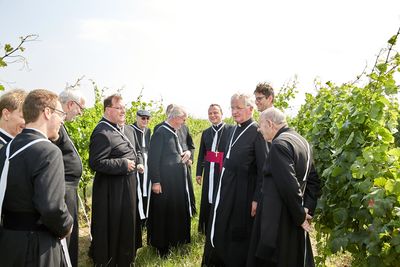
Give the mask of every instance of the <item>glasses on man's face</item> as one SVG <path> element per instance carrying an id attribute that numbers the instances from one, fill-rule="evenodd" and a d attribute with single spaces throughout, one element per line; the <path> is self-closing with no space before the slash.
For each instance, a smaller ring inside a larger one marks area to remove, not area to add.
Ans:
<path id="1" fill-rule="evenodd" d="M 256 97 L 255 99 L 258 103 L 259 102 L 263 99 L 267 97 L 264 96 L 258 96 L 260 97 Z"/>
<path id="2" fill-rule="evenodd" d="M 141 116 L 141 120 L 144 120 L 142 121 L 146 120 L 150 120 L 150 117 L 144 117 L 146 116 L 142 117 Z"/>
<path id="3" fill-rule="evenodd" d="M 81 112 L 84 112 L 85 108 L 82 106 L 81 105 L 81 104 L 74 100 L 73 101 L 79 108 Z"/>
<path id="4" fill-rule="evenodd" d="M 52 109 L 63 121 L 66 117 L 67 113 L 61 110 L 48 106 L 48 108 Z"/>

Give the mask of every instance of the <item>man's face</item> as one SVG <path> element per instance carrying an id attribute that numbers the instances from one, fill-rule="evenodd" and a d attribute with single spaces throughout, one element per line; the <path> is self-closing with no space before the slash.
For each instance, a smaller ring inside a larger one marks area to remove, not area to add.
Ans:
<path id="1" fill-rule="evenodd" d="M 232 116 L 236 123 L 240 124 L 248 120 L 252 117 L 252 113 L 253 107 L 245 105 L 244 100 L 238 98 L 231 100 L 231 108 Z"/>
<path id="2" fill-rule="evenodd" d="M 146 116 L 137 116 L 137 124 L 139 128 L 143 129 L 147 128 L 150 120 L 150 117 Z"/>
<path id="3" fill-rule="evenodd" d="M 222 120 L 222 114 L 220 108 L 216 106 L 211 106 L 208 110 L 208 117 L 210 122 L 215 125 L 219 124 Z"/>
<path id="4" fill-rule="evenodd" d="M 9 134 L 12 134 L 10 135 L 15 136 L 21 132 L 25 127 L 25 121 L 23 117 L 22 109 L 18 109 L 9 113 L 9 119 L 7 123 L 9 124 Z"/>
<path id="5" fill-rule="evenodd" d="M 113 123 L 118 124 L 116 125 L 123 126 L 125 123 L 125 108 L 123 100 L 121 99 L 115 100 L 117 99 L 113 98 L 111 107 L 108 107 L 106 108 L 107 114 L 108 119 Z"/>
<path id="6" fill-rule="evenodd" d="M 271 142 L 274 136 L 273 130 L 272 127 L 272 122 L 264 119 L 262 118 L 260 118 L 259 123 L 259 130 L 263 136 L 263 137 L 266 141 Z"/>
<path id="7" fill-rule="evenodd" d="M 255 103 L 259 112 L 261 112 L 272 106 L 272 95 L 271 95 L 268 97 L 267 98 L 264 94 L 256 92 L 255 94 L 254 92 L 255 98 Z"/>
<path id="8" fill-rule="evenodd" d="M 175 120 L 176 130 L 181 128 L 184 123 L 186 122 L 187 116 L 179 116 L 181 117 L 176 117 Z"/>
<path id="9" fill-rule="evenodd" d="M 66 114 L 62 109 L 62 107 L 59 101 L 58 100 L 55 109 L 52 109 L 53 112 L 51 114 L 49 119 L 48 130 L 48 138 L 51 140 L 57 140 L 59 137 L 59 130 L 61 126 L 61 125 L 64 121 Z"/>
<path id="10" fill-rule="evenodd" d="M 67 110 L 63 110 L 66 112 L 67 112 L 66 121 L 72 121 L 76 116 L 81 115 L 82 115 L 85 108 L 85 100 L 83 99 L 82 98 L 79 102 L 75 101 L 72 100 L 67 102 Z"/>

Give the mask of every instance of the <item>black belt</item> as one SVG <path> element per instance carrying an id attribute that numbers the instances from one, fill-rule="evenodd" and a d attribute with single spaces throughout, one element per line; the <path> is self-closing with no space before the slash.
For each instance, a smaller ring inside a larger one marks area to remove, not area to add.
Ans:
<path id="1" fill-rule="evenodd" d="M 40 223 L 39 224 L 39 219 L 40 215 L 35 213 L 23 212 L 15 212 L 5 211 L 3 215 L 3 227 L 4 229 L 20 231 L 48 231 L 47 227 Z"/>

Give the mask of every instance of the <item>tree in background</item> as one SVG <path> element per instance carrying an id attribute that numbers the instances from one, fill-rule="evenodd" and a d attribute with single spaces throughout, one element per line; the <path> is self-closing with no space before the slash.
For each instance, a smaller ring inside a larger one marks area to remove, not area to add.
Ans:
<path id="1" fill-rule="evenodd" d="M 342 251 L 351 252 L 354 266 L 397 266 L 400 249 L 400 149 L 396 144 L 394 136 L 398 130 L 399 115 L 398 90 L 394 76 L 400 73 L 400 55 L 393 50 L 400 31 L 388 41 L 388 47 L 380 52 L 371 73 L 360 75 L 355 82 L 343 84 L 339 86 L 329 82 L 319 88 L 316 96 L 307 94 L 306 99 L 293 123 L 299 132 L 308 139 L 313 146 L 315 162 L 323 184 L 322 195 L 317 208 L 317 214 L 314 220 L 317 233 L 319 255 L 317 261 L 324 266 L 327 255 Z M 361 77 L 366 81 L 361 85 Z"/>

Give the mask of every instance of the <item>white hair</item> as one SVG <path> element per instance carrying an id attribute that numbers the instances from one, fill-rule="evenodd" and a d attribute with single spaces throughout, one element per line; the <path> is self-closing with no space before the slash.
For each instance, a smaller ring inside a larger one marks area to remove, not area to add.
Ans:
<path id="1" fill-rule="evenodd" d="M 245 105 L 245 106 L 249 107 L 253 107 L 254 109 L 255 105 L 254 96 L 251 94 L 241 93 L 239 92 L 232 95 L 231 100 L 232 102 L 235 99 L 239 99 L 243 101 Z"/>
<path id="2" fill-rule="evenodd" d="M 69 101 L 75 101 L 79 103 L 80 103 L 81 99 L 84 99 L 83 95 L 81 91 L 82 90 L 71 88 L 65 88 L 59 95 L 59 100 L 61 104 L 64 104 L 68 102 Z"/>
<path id="3" fill-rule="evenodd" d="M 278 125 L 287 125 L 286 118 L 283 112 L 278 109 L 274 107 L 270 107 L 263 111 L 260 116 L 260 120 L 265 120 L 265 121 L 269 120 L 275 124 Z"/>
<path id="4" fill-rule="evenodd" d="M 168 115 L 168 119 L 172 119 L 183 116 L 187 116 L 187 112 L 186 111 L 182 106 L 176 105 L 174 103 L 174 105 L 170 111 L 169 111 Z"/>

